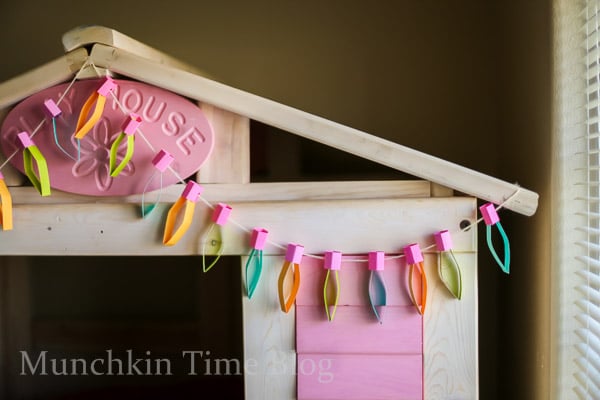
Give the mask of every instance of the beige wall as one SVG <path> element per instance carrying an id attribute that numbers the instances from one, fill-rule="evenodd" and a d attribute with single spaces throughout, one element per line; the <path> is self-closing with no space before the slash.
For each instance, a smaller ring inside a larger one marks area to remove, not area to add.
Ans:
<path id="1" fill-rule="evenodd" d="M 546 261 L 546 194 L 548 150 L 549 36 L 549 1 L 535 0 L 522 7 L 518 1 L 345 1 L 271 2 L 159 1 L 132 2 L 108 0 L 101 2 L 50 1 L 0 1 L 0 82 L 61 54 L 60 35 L 74 26 L 92 23 L 111 27 L 199 67 L 218 80 L 429 153 L 540 191 L 542 195 L 540 211 L 533 219 L 510 215 L 505 225 L 514 243 L 513 275 L 503 277 L 481 243 L 480 268 L 480 307 L 481 319 L 480 370 L 482 399 L 507 398 L 534 398 L 528 394 L 543 393 L 543 382 L 525 379 L 521 373 L 526 370 L 536 375 L 545 368 L 545 344 L 537 339 L 546 323 L 543 301 L 547 279 L 543 268 Z M 330 176 L 382 178 L 402 176 L 340 153 L 272 130 L 266 130 L 271 164 L 265 179 Z M 520 294 L 533 289 L 535 302 L 522 308 Z M 296 154 L 280 154 L 282 142 L 296 149 Z M 300 160 L 296 167 L 285 165 L 292 160 Z"/>
<path id="2" fill-rule="evenodd" d="M 503 133 L 500 148 L 499 173 L 502 178 L 515 181 L 540 193 L 540 205 L 537 214 L 530 219 L 508 212 L 505 225 L 511 238 L 514 262 L 510 279 L 501 279 L 498 288 L 498 303 L 500 307 L 498 352 L 500 365 L 499 398 L 522 399 L 550 399 L 550 330 L 551 303 L 550 282 L 551 277 L 550 258 L 551 249 L 550 232 L 551 142 L 552 52 L 551 0 L 519 1 L 503 2 L 499 15 L 502 20 L 501 63 L 504 79 L 501 129 Z"/>
<path id="3" fill-rule="evenodd" d="M 92 23 L 112 27 L 170 54 L 196 65 L 223 82 L 285 103 L 487 172 L 497 171 L 497 157 L 474 150 L 474 145 L 483 135 L 488 144 L 496 138 L 498 118 L 495 48 L 494 16 L 488 6 L 479 1 L 439 2 L 378 2 L 377 6 L 355 1 L 308 2 L 145 1 L 143 7 L 134 2 L 108 0 L 101 4 L 61 0 L 46 2 L 24 0 L 0 2 L 0 49 L 4 60 L 0 69 L 0 79 L 5 79 L 61 54 L 60 35 L 74 26 Z"/>

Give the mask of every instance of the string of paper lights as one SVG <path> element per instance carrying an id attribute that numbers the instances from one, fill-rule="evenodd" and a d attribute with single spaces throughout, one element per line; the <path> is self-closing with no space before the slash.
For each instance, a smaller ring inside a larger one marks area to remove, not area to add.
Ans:
<path id="1" fill-rule="evenodd" d="M 170 210 L 165 227 L 165 236 L 163 241 L 164 245 L 174 245 L 184 233 L 191 222 L 195 203 L 198 199 L 213 211 L 213 223 L 209 231 L 216 229 L 220 234 L 220 226 L 226 223 L 232 224 L 244 232 L 252 236 L 252 251 L 246 267 L 247 271 L 252 264 L 259 274 L 262 267 L 262 250 L 267 243 L 272 246 L 286 252 L 286 260 L 279 279 L 279 294 L 282 310 L 288 312 L 294 301 L 297 287 L 300 259 L 304 256 L 324 261 L 327 271 L 333 271 L 337 282 L 339 265 L 331 261 L 342 257 L 340 252 L 328 252 L 323 255 L 304 252 L 303 246 L 296 244 L 282 244 L 267 237 L 268 232 L 261 228 L 252 228 L 245 226 L 229 216 L 232 207 L 221 203 L 214 205 L 201 195 L 202 189 L 196 182 L 186 180 L 167 162 L 163 162 L 160 167 L 155 162 L 155 166 L 159 170 L 162 190 L 162 172 L 168 169 L 180 183 L 187 186 L 183 194 Z M 507 238 L 496 213 L 516 197 L 522 189 L 515 184 L 515 192 L 496 207 L 490 203 L 480 207 L 482 217 L 452 232 L 442 231 L 437 233 L 435 243 L 429 243 L 422 247 L 415 243 L 405 246 L 403 253 L 386 255 L 381 252 L 373 252 L 363 257 L 344 257 L 343 262 L 368 263 L 372 273 L 372 280 L 382 268 L 384 260 L 391 260 L 405 258 L 410 267 L 411 277 L 414 270 L 421 282 L 421 290 L 414 293 L 411 285 L 411 297 L 421 315 L 425 310 L 426 280 L 422 264 L 422 252 L 436 249 L 441 252 L 446 250 L 451 251 L 450 238 L 453 234 L 463 233 L 485 221 L 487 240 L 493 256 L 504 272 L 509 273 L 510 252 Z M 128 112 L 110 86 L 115 84 L 109 77 L 109 71 L 104 74 L 89 60 L 82 65 L 54 105 L 59 106 L 86 68 L 92 68 L 98 77 L 107 79 L 98 91 L 93 93 L 83 107 L 78 122 L 76 138 L 80 140 L 97 121 L 106 101 L 106 96 L 110 96 L 120 110 L 129 120 L 111 150 L 111 176 L 115 178 L 125 166 L 133 154 L 133 134 L 140 137 L 153 153 L 157 155 L 157 150 L 143 132 L 141 118 Z M 32 140 L 46 121 L 45 117 L 35 127 L 27 138 L 21 138 L 25 149 L 18 148 L 0 164 L 0 172 L 21 150 L 26 151 L 28 142 L 33 144 Z M 490 235 L 492 225 L 496 226 L 504 242 L 504 261 L 500 260 L 493 246 Z M 283 292 L 283 282 L 289 270 L 294 272 L 292 292 L 286 297 Z M 116 166 L 116 149 L 123 140 L 127 141 L 127 154 L 120 164 Z M 373 293 L 373 298 L 382 297 L 385 304 L 385 288 L 382 282 L 372 290 L 379 290 L 380 294 Z M 175 227 L 175 219 L 180 212 L 184 213 L 182 226 Z M 207 266 L 202 253 L 205 273 L 215 264 L 220 255 L 220 250 L 217 259 Z M 256 289 L 257 278 L 248 287 L 248 295 Z M 71 159 L 75 158 L 66 152 L 59 143 L 55 133 L 56 145 Z M 56 106 L 56 111 L 51 115 L 53 125 L 60 110 Z M 377 314 L 377 301 L 372 300 L 373 311 Z M 327 303 L 327 279 L 324 288 L 325 303 Z M 460 298 L 460 290 L 453 290 L 456 297 Z M 91 107 L 95 100 L 97 104 L 91 114 Z M 142 208 L 144 208 L 144 197 L 146 189 L 142 195 Z M 439 239 L 437 235 L 441 233 L 445 235 L 444 239 Z M 331 316 L 327 310 L 329 320 L 333 319 L 334 311 Z M 82 118 L 92 114 L 87 121 Z"/>

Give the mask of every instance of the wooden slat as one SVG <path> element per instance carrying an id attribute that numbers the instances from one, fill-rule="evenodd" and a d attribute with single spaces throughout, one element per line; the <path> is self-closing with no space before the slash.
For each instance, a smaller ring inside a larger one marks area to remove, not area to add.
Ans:
<path id="1" fill-rule="evenodd" d="M 367 354 L 421 354 L 423 345 L 422 318 L 411 304 L 410 306 L 386 306 L 382 312 L 383 318 L 383 323 L 379 324 L 374 316 L 370 306 L 338 306 L 334 321 L 328 322 L 323 306 L 296 306 L 296 349 L 298 353 Z"/>
<path id="2" fill-rule="evenodd" d="M 97 43 L 119 48 L 161 64 L 168 65 L 174 68 L 206 76 L 206 74 L 198 68 L 188 64 L 123 34 L 115 30 L 101 26 L 84 26 L 75 28 L 63 34 L 62 39 L 63 47 L 67 52 Z"/>
<path id="3" fill-rule="evenodd" d="M 463 293 L 461 301 L 455 300 L 441 283 L 436 270 L 440 258 L 433 255 L 426 255 L 426 269 L 428 276 L 428 309 L 425 315 L 424 338 L 424 361 L 425 375 L 424 390 L 426 399 L 444 399 L 448 398 L 467 399 L 478 399 L 478 380 L 477 339 L 478 335 L 477 320 L 477 293 L 476 254 L 470 254 L 455 254 L 462 271 Z M 448 196 L 447 192 L 440 188 L 432 188 L 432 196 Z M 474 239 L 476 235 L 476 228 L 473 232 Z"/>
<path id="4" fill-rule="evenodd" d="M 443 285 L 437 275 L 435 257 L 426 256 L 426 269 L 428 278 L 428 304 L 424 319 L 424 367 L 425 399 L 479 399 L 478 356 L 477 257 L 476 253 L 454 253 L 462 271 L 463 292 L 461 301 L 454 299 Z"/>
<path id="5" fill-rule="evenodd" d="M 453 298 L 441 282 L 437 274 L 437 258 L 435 254 L 426 253 L 424 258 L 428 279 L 428 304 L 424 319 L 424 345 L 425 399 L 461 398 L 465 399 L 478 398 L 477 320 L 476 253 L 455 253 L 463 274 L 463 298 L 459 301 Z M 312 278 L 310 274 L 304 273 L 300 291 L 305 295 Z M 299 326 L 298 333 L 300 342 L 299 346 L 304 346 L 308 339 Z M 330 329 L 334 329 L 340 314 L 334 322 L 323 321 Z M 318 301 L 319 295 L 316 290 L 311 290 L 310 298 Z M 393 287 L 395 281 L 386 280 L 388 288 Z M 313 310 L 320 313 L 323 319 L 322 305 Z M 386 308 L 384 316 L 384 326 L 386 323 L 388 311 Z M 304 312 L 305 306 L 300 306 L 298 312 Z M 332 348 L 340 344 L 335 342 L 331 343 Z M 341 279 L 344 278 L 344 269 L 341 270 Z M 353 329 L 362 329 L 357 324 Z M 367 346 L 374 344 L 363 344 Z"/>
<path id="6" fill-rule="evenodd" d="M 366 262 L 358 262 L 361 258 L 355 255 L 353 261 L 343 262 L 340 272 L 340 306 L 337 310 L 335 320 L 330 322 L 326 319 L 323 304 L 323 284 L 324 278 L 322 262 L 314 259 L 304 259 L 301 268 L 301 291 L 296 303 L 296 342 L 298 357 L 298 398 L 369 398 L 420 398 L 422 393 L 423 343 L 422 317 L 411 303 L 407 286 L 408 270 L 403 260 L 396 258 L 387 260 L 383 273 L 386 284 L 387 306 L 380 308 L 384 323 L 379 323 L 373 314 L 367 298 L 367 285 L 370 280 Z M 314 379 L 313 368 L 307 376 L 303 376 L 305 369 L 303 363 L 319 365 L 324 360 L 328 360 L 335 381 L 328 382 L 326 388 L 320 378 Z M 379 369 L 383 364 L 394 370 L 384 371 Z M 407 377 L 412 379 L 409 385 L 405 385 Z M 413 375 L 414 371 L 418 371 L 418 377 Z M 360 304 L 350 306 L 344 304 Z"/>
<path id="7" fill-rule="evenodd" d="M 86 61 L 88 55 L 86 49 L 77 49 L 62 56 L 41 66 L 0 84 L 0 109 L 5 108 L 35 93 L 47 88 L 63 82 L 73 77 L 76 72 L 81 68 Z"/>
<path id="8" fill-rule="evenodd" d="M 431 197 L 452 197 L 454 193 L 453 189 L 447 187 L 439 184 L 433 183 L 432 182 L 431 189 Z"/>
<path id="9" fill-rule="evenodd" d="M 401 399 L 414 400 L 422 398 L 422 355 L 382 355 L 298 354 L 298 400 L 336 399 L 367 400 Z"/>
<path id="10" fill-rule="evenodd" d="M 283 261 L 283 257 L 267 256 L 264 260 L 261 279 L 252 300 L 243 295 L 244 360 L 247 366 L 252 365 L 251 369 L 246 369 L 245 382 L 245 399 L 276 399 L 287 400 L 296 398 L 296 363 L 295 340 L 295 312 L 294 307 L 287 315 L 280 311 L 277 293 L 277 284 L 279 269 Z M 241 262 L 243 272 L 247 259 L 243 256 Z"/>
<path id="11" fill-rule="evenodd" d="M 230 203 L 233 209 L 230 221 L 222 227 L 224 248 L 224 254 L 248 254 L 249 232 L 241 229 L 236 223 L 249 230 L 259 226 L 270 230 L 270 239 L 281 246 L 267 245 L 264 254 L 283 254 L 286 245 L 293 242 L 303 244 L 307 253 L 321 254 L 331 248 L 344 252 L 365 253 L 374 249 L 395 253 L 406 244 L 418 242 L 424 245 L 432 243 L 432 234 L 441 229 L 457 230 L 461 220 L 472 221 L 475 217 L 475 204 L 472 198 L 432 198 L 427 199 L 369 200 L 347 200 Z M 138 205 L 106 204 L 73 204 L 69 205 L 14 205 L 14 230 L 0 232 L 0 254 L 28 255 L 189 255 L 201 253 L 212 210 L 202 204 L 198 204 L 191 227 L 178 244 L 170 247 L 162 245 L 163 220 L 169 205 L 161 204 L 145 219 L 140 218 Z M 475 244 L 470 233 L 457 233 L 453 237 L 456 251 L 474 251 Z M 206 254 L 212 254 L 219 249 L 207 241 Z"/>
<path id="12" fill-rule="evenodd" d="M 233 184 L 201 184 L 205 189 L 203 196 L 208 202 L 287 201 L 326 200 L 418 198 L 429 197 L 429 182 L 423 181 L 344 181 L 340 182 L 291 182 L 269 183 Z M 135 195 L 120 197 L 104 197 L 77 195 L 52 189 L 52 196 L 43 197 L 32 187 L 15 187 L 10 189 L 14 204 L 82 204 L 141 203 L 142 195 Z M 161 196 L 161 202 L 175 202 L 180 196 L 184 188 L 184 184 L 176 184 L 163 189 Z M 152 198 L 157 192 L 152 192 L 147 200 Z"/>
<path id="13" fill-rule="evenodd" d="M 126 51 L 98 44 L 93 46 L 91 58 L 95 64 L 132 78 L 167 89 L 199 101 L 205 102 L 278 128 L 410 174 L 451 188 L 464 193 L 499 204 L 513 197 L 504 207 L 526 215 L 533 215 L 537 209 L 538 195 L 531 191 L 452 163 L 401 145 L 281 104 L 190 73 L 153 62 Z"/>
<path id="14" fill-rule="evenodd" d="M 215 144 L 210 157 L 202 166 L 197 175 L 198 182 L 209 183 L 250 183 L 250 122 L 247 117 L 241 116 L 205 103 L 201 103 L 200 107 L 211 125 L 215 136 Z"/>

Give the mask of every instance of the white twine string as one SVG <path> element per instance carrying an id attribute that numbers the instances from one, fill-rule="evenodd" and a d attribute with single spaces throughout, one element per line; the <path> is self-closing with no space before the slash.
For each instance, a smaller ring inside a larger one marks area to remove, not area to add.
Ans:
<path id="1" fill-rule="evenodd" d="M 91 64 L 86 60 L 86 61 L 81 67 L 70 82 L 62 96 L 57 100 L 56 104 L 59 105 L 70 90 L 80 74 L 86 67 Z M 20 152 L 20 149 L 17 149 L 3 162 L 0 165 L 0 171 Z M 46 122 L 46 118 L 43 118 L 34 129 L 30 134 L 30 138 L 33 138 L 44 124 Z"/>
<path id="2" fill-rule="evenodd" d="M 57 104 L 61 102 L 71 89 L 80 74 L 87 66 L 92 66 L 98 77 L 105 77 L 101 72 L 92 62 L 86 61 L 74 77 L 66 89 L 62 96 L 58 99 Z M 521 192 L 521 187 L 515 184 L 516 191 L 494 209 L 498 211 L 515 198 Z M 452 234 L 463 233 L 467 231 L 482 222 L 484 218 L 480 218 L 457 230 L 450 233 Z M 152 152 L 157 153 L 154 147 L 144 134 L 142 130 L 138 127 L 136 131 Z M 232 218 L 227 221 L 247 233 L 251 233 L 251 228 L 246 227 Z M 112 91 L 110 93 L 114 101 L 125 116 L 128 112 Z M 282 250 L 286 250 L 288 246 L 267 239 L 267 243 Z M 180 183 L 185 184 L 185 180 L 180 174 L 170 166 L 168 168 L 179 181 Z M 344 258 L 344 262 L 369 262 L 365 256 L 361 258 Z M 304 256 L 315 259 L 323 260 L 325 256 L 309 253 L 304 253 Z M 199 199 L 208 207 L 214 210 L 215 206 L 203 197 L 199 195 Z M 18 153 L 18 149 L 0 165 L 0 170 Z M 391 256 L 386 256 L 384 260 L 391 260 L 403 258 L 405 254 L 399 254 Z M 436 248 L 437 244 L 433 243 L 421 248 L 422 252 Z M 44 118 L 31 133 L 32 138 L 45 122 Z"/>

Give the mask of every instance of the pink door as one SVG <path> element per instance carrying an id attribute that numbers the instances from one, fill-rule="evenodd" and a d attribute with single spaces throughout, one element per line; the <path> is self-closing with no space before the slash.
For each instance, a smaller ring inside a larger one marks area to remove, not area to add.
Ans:
<path id="1" fill-rule="evenodd" d="M 301 282 L 296 304 L 297 394 L 299 400 L 318 399 L 423 399 L 423 320 L 411 303 L 407 288 L 408 270 L 403 259 L 386 260 L 384 274 L 387 296 L 387 304 L 382 311 L 382 324 L 378 323 L 369 303 L 367 287 L 369 276 L 366 262 L 356 262 L 357 258 L 366 260 L 366 256 L 348 256 L 343 260 L 340 272 L 340 296 L 334 320 L 329 322 L 324 308 L 323 287 L 326 273 L 322 260 L 304 257 L 301 267 Z"/>

